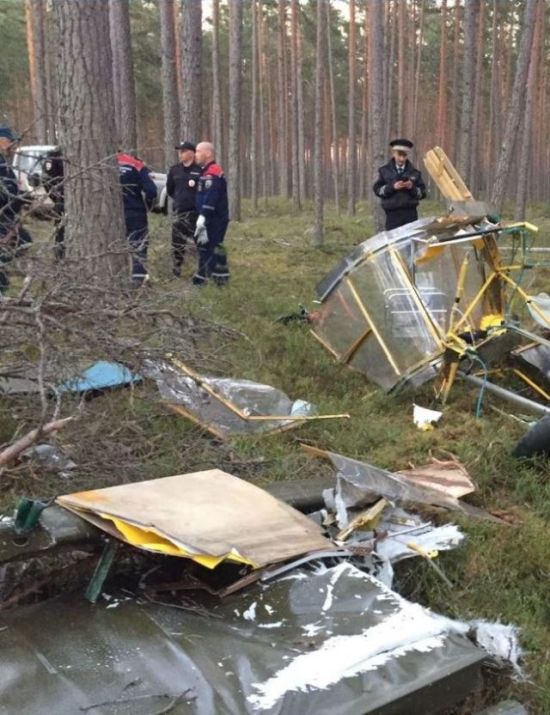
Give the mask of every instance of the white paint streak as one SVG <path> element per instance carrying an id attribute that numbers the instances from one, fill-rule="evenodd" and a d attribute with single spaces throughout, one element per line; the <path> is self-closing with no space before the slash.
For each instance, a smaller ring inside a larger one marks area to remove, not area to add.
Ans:
<path id="1" fill-rule="evenodd" d="M 313 637 L 323 630 L 323 625 L 316 623 L 310 623 L 312 624 L 307 624 L 301 627 L 304 632 L 304 635 L 308 637 Z"/>
<path id="2" fill-rule="evenodd" d="M 259 629 L 260 628 L 267 629 L 271 629 L 278 628 L 282 627 L 285 621 L 281 620 L 282 621 L 274 622 L 275 623 L 258 624 Z"/>
<path id="3" fill-rule="evenodd" d="M 336 636 L 326 639 L 317 650 L 300 654 L 265 682 L 254 684 L 256 693 L 247 697 L 255 709 L 270 709 L 289 691 L 306 691 L 310 688 L 324 689 L 344 678 L 378 668 L 391 659 L 398 658 L 411 651 L 426 652 L 443 645 L 445 635 L 450 632 L 464 633 L 469 629 L 466 623 L 458 623 L 432 613 L 418 604 L 411 603 L 384 588 L 383 600 L 393 600 L 399 610 L 391 614 L 379 624 L 366 629 L 361 633 L 349 636 Z M 369 581 L 376 580 L 344 562 L 333 569 L 329 586 L 333 587 L 338 579 L 344 574 Z M 326 605 L 329 596 L 327 587 Z"/>
<path id="4" fill-rule="evenodd" d="M 245 620 L 254 621 L 256 617 L 256 611 L 257 603 L 255 602 L 250 605 L 250 607 L 243 612 L 243 617 Z"/>

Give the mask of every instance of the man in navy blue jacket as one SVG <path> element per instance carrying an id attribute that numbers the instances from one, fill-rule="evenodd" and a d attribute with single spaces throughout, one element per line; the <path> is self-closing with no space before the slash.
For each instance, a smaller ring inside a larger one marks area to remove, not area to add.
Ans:
<path id="1" fill-rule="evenodd" d="M 198 185 L 196 206 L 198 215 L 196 224 L 195 239 L 199 254 L 199 262 L 198 269 L 193 278 L 193 285 L 204 285 L 211 276 L 218 286 L 226 285 L 230 276 L 226 250 L 223 244 L 229 221 L 227 186 L 223 170 L 215 161 L 214 146 L 208 142 L 200 142 L 196 148 L 196 161 L 203 168 Z"/>
<path id="2" fill-rule="evenodd" d="M 120 152 L 117 156 L 121 182 L 127 238 L 132 250 L 132 284 L 136 287 L 141 286 L 148 277 L 146 265 L 148 246 L 148 225 L 147 212 L 152 206 L 157 194 L 157 188 L 150 176 L 149 170 L 145 163 L 131 154 Z"/>

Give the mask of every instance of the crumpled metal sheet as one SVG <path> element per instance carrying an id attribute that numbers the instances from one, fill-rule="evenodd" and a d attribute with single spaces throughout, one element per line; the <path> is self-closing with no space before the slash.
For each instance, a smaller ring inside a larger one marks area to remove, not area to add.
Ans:
<path id="1" fill-rule="evenodd" d="M 147 377 L 155 380 L 162 399 L 171 404 L 182 406 L 195 420 L 221 437 L 237 434 L 267 433 L 282 428 L 289 428 L 301 422 L 300 418 L 316 415 L 316 408 L 311 404 L 303 400 L 293 400 L 280 390 L 271 386 L 258 383 L 249 380 L 203 376 L 198 379 L 183 373 L 176 367 L 167 362 L 159 362 L 147 361 L 142 371 Z M 295 417 L 295 420 L 248 420 L 241 417 L 224 403 L 223 399 L 229 402 L 248 417 L 263 416 Z M 221 401 L 201 386 L 206 385 L 222 397 Z"/>
<path id="2" fill-rule="evenodd" d="M 340 525 L 345 527 L 347 510 L 351 507 L 359 507 L 372 502 L 382 496 L 394 503 L 413 502 L 437 506 L 467 514 L 471 516 L 495 521 L 499 520 L 482 510 L 435 489 L 426 486 L 413 484 L 408 478 L 373 465 L 327 451 L 325 455 L 333 464 L 338 473 L 333 499 Z M 331 496 L 327 494 L 325 499 Z"/>
<path id="3" fill-rule="evenodd" d="M 478 668 L 485 655 L 464 636 L 468 626 L 435 614 L 398 596 L 373 578 L 347 563 L 330 568 L 294 571 L 272 583 L 257 585 L 243 595 L 209 603 L 210 617 L 157 605 L 141 606 L 132 601 L 120 602 L 110 599 L 106 605 L 92 606 L 78 596 L 69 596 L 6 614 L 0 618 L 0 715 L 29 715 L 90 713 L 100 715 L 150 715 L 173 703 L 170 713 L 256 715 L 315 715 L 325 711 L 341 715 L 385 714 L 416 711 L 428 715 L 463 698 L 476 685 Z"/>

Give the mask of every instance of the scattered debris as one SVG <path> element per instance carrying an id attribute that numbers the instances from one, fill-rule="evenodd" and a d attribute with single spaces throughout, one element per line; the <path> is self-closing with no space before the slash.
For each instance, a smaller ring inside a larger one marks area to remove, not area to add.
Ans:
<path id="1" fill-rule="evenodd" d="M 276 388 L 247 380 L 240 380 L 200 375 L 180 361 L 173 358 L 170 363 L 148 361 L 143 370 L 145 376 L 155 380 L 162 398 L 170 409 L 204 428 L 220 440 L 235 434 L 269 434 L 293 428 L 309 420 L 350 418 L 348 414 L 332 415 L 316 415 L 316 407 L 303 400 L 293 400 Z"/>
<path id="2" fill-rule="evenodd" d="M 413 484 L 423 486 L 444 493 L 457 499 L 475 491 L 475 486 L 466 469 L 457 459 L 441 460 L 432 457 L 426 465 L 406 470 L 399 470 L 396 474 L 403 476 L 410 480 Z"/>
<path id="3" fill-rule="evenodd" d="M 429 409 L 420 406 L 414 403 L 413 408 L 413 420 L 415 425 L 422 431 L 428 431 L 433 429 L 435 425 L 439 422 L 443 414 L 442 412 Z"/>
<path id="4" fill-rule="evenodd" d="M 246 715 L 288 713 L 308 714 L 336 710 L 342 715 L 390 714 L 399 702 L 407 711 L 430 713 L 443 700 L 449 707 L 465 697 L 476 684 L 486 653 L 468 639 L 469 625 L 442 617 L 397 595 L 368 574 L 345 561 L 332 566 L 297 569 L 268 584 L 261 584 L 227 600 L 210 602 L 202 614 L 125 600 L 116 608 L 89 604 L 76 597 L 66 596 L 41 605 L 14 610 L 1 616 L 0 625 L 9 627 L 2 635 L 0 671 L 11 674 L 2 684 L 2 703 L 9 703 L 13 711 L 77 713 L 99 704 L 126 701 L 133 715 L 151 714 L 154 697 L 175 698 L 186 692 L 193 699 L 192 710 L 197 713 L 236 712 Z M 129 695 L 113 672 L 130 673 L 135 685 Z M 33 689 L 28 688 L 29 673 L 33 673 Z"/>
<path id="5" fill-rule="evenodd" d="M 388 471 L 381 468 L 334 453 L 302 445 L 303 450 L 331 461 L 337 472 L 335 488 L 324 493 L 327 506 L 337 513 L 339 527 L 344 528 L 348 522 L 348 508 L 358 508 L 369 504 L 382 497 L 396 504 L 411 503 L 427 504 L 465 513 L 471 516 L 501 522 L 487 512 L 464 502 L 443 490 L 420 484 L 413 484 L 409 477 Z"/>
<path id="6" fill-rule="evenodd" d="M 38 464 L 42 467 L 48 470 L 57 472 L 61 478 L 67 478 L 71 476 L 71 472 L 77 467 L 76 463 L 65 455 L 59 448 L 54 445 L 48 444 L 37 444 L 23 451 L 21 456 Z"/>
<path id="7" fill-rule="evenodd" d="M 225 560 L 257 569 L 313 551 L 333 548 L 331 542 L 321 535 L 321 528 L 308 518 L 256 486 L 219 470 L 210 470 L 62 496 L 57 499 L 58 504 L 72 511 L 114 537 L 138 548 L 160 554 L 189 558 L 211 570 Z"/>
<path id="8" fill-rule="evenodd" d="M 516 701 L 508 700 L 483 710 L 483 711 L 477 715 L 529 715 L 527 709 L 521 704 Z"/>
<path id="9" fill-rule="evenodd" d="M 438 218 L 424 218 L 391 231 L 384 231 L 363 242 L 322 280 L 316 289 L 321 306 L 311 332 L 336 359 L 365 374 L 369 380 L 389 391 L 409 386 L 414 388 L 439 377 L 438 396 L 445 402 L 458 374 L 474 377 L 481 368 L 484 385 L 489 370 L 508 365 L 513 350 L 526 341 L 533 345 L 550 345 L 540 333 L 540 327 L 550 329 L 549 300 L 547 296 L 530 297 L 520 285 L 524 270 L 534 269 L 528 258 L 529 246 L 538 229 L 529 223 L 494 224 L 490 209 L 475 200 L 442 150 L 437 147 L 426 154 L 425 163 L 434 181 L 451 204 L 448 215 Z M 499 248 L 509 240 L 515 247 L 513 265 L 507 265 Z M 536 380 L 528 379 L 525 383 L 540 396 L 545 397 Z M 499 395 L 507 399 L 517 396 L 508 389 L 500 388 Z M 518 322 L 517 315 L 523 307 L 524 323 Z"/>
<path id="10" fill-rule="evenodd" d="M 143 378 L 139 375 L 131 372 L 127 367 L 118 363 L 103 361 L 98 361 L 83 371 L 78 375 L 67 380 L 58 386 L 56 390 L 59 394 L 68 393 L 80 393 L 93 392 L 125 386 L 141 382 Z"/>
<path id="11" fill-rule="evenodd" d="M 71 416 L 66 418 L 54 420 L 32 430 L 22 437 L 17 440 L 0 452 L 0 468 L 5 466 L 18 457 L 26 450 L 33 445 L 36 440 L 42 437 L 52 434 L 60 429 L 73 419 Z"/>

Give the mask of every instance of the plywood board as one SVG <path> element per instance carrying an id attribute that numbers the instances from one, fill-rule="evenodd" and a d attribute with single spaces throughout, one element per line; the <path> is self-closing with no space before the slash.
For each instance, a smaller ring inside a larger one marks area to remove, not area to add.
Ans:
<path id="1" fill-rule="evenodd" d="M 261 567 L 320 549 L 332 549 L 332 543 L 322 536 L 320 528 L 313 521 L 260 488 L 220 470 L 216 469 L 67 495 L 58 498 L 58 503 L 95 523 L 111 533 L 115 519 L 158 535 L 180 547 L 193 559 L 193 554 L 210 556 L 220 560 L 232 554 L 242 557 L 233 559 Z"/>

